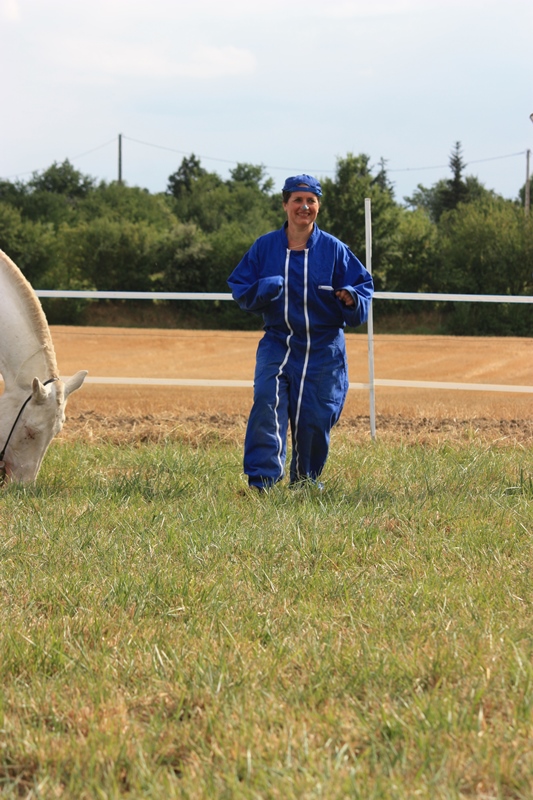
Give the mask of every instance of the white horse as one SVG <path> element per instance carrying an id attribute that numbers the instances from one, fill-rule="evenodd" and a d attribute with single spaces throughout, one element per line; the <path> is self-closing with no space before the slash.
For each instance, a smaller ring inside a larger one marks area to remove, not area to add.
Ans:
<path id="1" fill-rule="evenodd" d="M 0 397 L 0 483 L 7 480 L 28 483 L 36 479 L 45 453 L 52 439 L 61 429 L 65 420 L 65 409 L 68 396 L 82 385 L 88 371 L 81 371 L 64 382 L 59 378 L 55 353 L 47 321 L 40 303 L 31 286 L 18 268 L 5 253 L 0 250 L 0 373 L 4 382 L 4 390 Z"/>

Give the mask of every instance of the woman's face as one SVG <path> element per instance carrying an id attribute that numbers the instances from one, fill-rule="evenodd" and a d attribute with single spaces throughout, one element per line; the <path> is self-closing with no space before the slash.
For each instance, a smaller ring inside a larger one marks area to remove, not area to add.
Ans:
<path id="1" fill-rule="evenodd" d="M 320 207 L 319 198 L 314 194 L 304 189 L 300 192 L 292 192 L 289 199 L 283 206 L 286 213 L 289 224 L 301 227 L 306 227 L 315 222 Z"/>

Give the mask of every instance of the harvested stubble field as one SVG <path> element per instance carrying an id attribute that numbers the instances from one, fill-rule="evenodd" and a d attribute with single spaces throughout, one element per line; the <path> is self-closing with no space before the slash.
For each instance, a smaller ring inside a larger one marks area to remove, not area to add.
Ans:
<path id="1" fill-rule="evenodd" d="M 215 439 L 242 440 L 252 397 L 252 388 L 90 384 L 90 377 L 111 377 L 252 380 L 255 352 L 261 332 L 204 331 L 51 326 L 61 375 L 69 375 L 81 368 L 89 369 L 89 381 L 69 401 L 68 420 L 61 437 L 121 443 L 173 439 L 196 443 Z M 524 393 L 385 387 L 376 387 L 377 436 L 381 439 L 426 442 L 478 439 L 491 442 L 532 444 L 533 440 L 533 394 Z M 385 379 L 450 382 L 533 386 L 533 340 L 522 338 L 453 337 L 410 335 L 375 335 L 375 378 Z M 368 390 L 352 388 L 335 435 L 352 435 L 357 442 L 370 438 Z M 366 335 L 348 334 L 347 341 L 351 383 L 368 382 L 368 345 Z"/>

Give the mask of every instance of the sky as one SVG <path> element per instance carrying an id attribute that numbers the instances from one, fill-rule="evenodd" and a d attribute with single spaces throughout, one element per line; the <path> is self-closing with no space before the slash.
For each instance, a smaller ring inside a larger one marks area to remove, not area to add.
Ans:
<path id="1" fill-rule="evenodd" d="M 338 158 L 365 153 L 377 169 L 382 158 L 399 203 L 421 184 L 427 187 L 450 175 L 449 159 L 456 142 L 460 142 L 466 173 L 505 197 L 516 198 L 527 177 L 527 151 L 533 147 L 533 0 L 260 0 L 0 0 L 0 180 L 24 180 L 66 158 L 85 175 L 108 182 L 118 178 L 119 133 L 122 137 L 122 179 L 128 184 L 161 193 L 185 156 L 198 155 L 204 168 L 226 179 L 237 163 L 261 164 L 279 191 L 286 176 L 304 172 L 333 178 Z"/>

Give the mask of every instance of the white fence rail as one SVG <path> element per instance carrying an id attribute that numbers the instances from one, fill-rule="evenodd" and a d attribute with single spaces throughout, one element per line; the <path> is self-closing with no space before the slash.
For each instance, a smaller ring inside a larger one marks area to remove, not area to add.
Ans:
<path id="1" fill-rule="evenodd" d="M 36 290 L 37 296 L 43 298 L 67 298 L 129 300 L 179 300 L 228 301 L 233 300 L 231 293 L 152 292 L 58 290 Z M 478 384 L 425 381 L 376 379 L 371 374 L 369 383 L 350 383 L 350 389 L 367 389 L 372 391 L 372 386 L 475 391 L 484 391 L 522 393 L 533 393 L 533 386 L 522 385 Z M 533 303 L 533 296 L 449 294 L 387 292 L 375 292 L 374 300 L 401 300 L 506 303 L 518 304 Z M 196 379 L 177 378 L 173 379 L 137 377 L 108 377 L 88 376 L 86 382 L 102 384 L 181 386 L 247 387 L 253 386 L 253 381 Z M 369 338 L 374 337 L 371 332 Z"/>
<path id="2" fill-rule="evenodd" d="M 233 300 L 232 295 L 228 293 L 155 292 L 115 291 L 54 290 L 35 290 L 37 297 L 57 298 L 112 299 L 149 300 L 213 300 L 224 301 Z M 471 302 L 512 303 L 533 303 L 533 296 L 487 295 L 428 293 L 378 292 L 374 292 L 373 299 L 390 300 L 405 300 Z"/>

